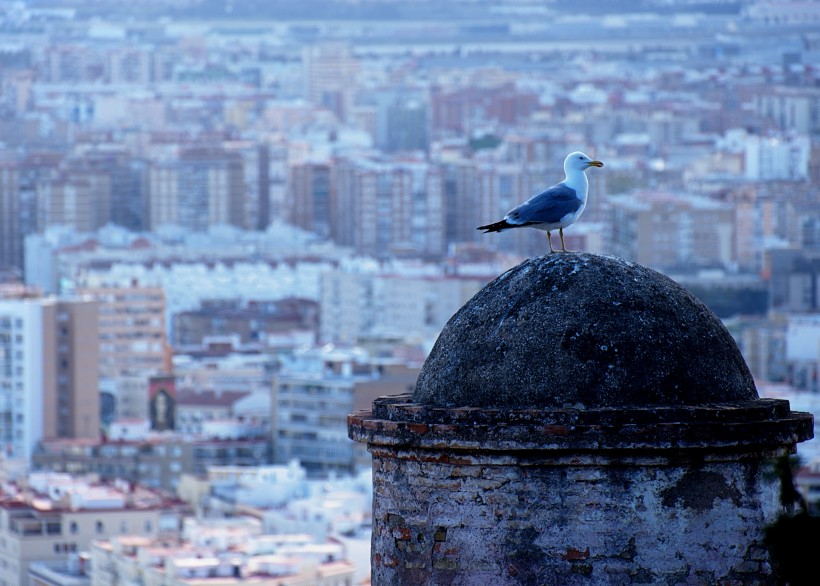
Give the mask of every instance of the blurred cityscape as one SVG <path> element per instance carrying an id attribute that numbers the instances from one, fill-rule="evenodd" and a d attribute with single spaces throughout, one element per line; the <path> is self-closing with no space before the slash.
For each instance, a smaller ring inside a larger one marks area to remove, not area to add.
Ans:
<path id="1" fill-rule="evenodd" d="M 370 476 L 367 450 L 347 439 L 346 416 L 381 395 L 412 391 L 420 366 L 448 318 L 482 286 L 525 257 L 547 253 L 545 234 L 529 229 L 482 236 L 476 229 L 560 178 L 566 153 L 581 149 L 607 166 L 590 174 L 590 201 L 582 220 L 566 231 L 567 248 L 623 257 L 666 273 L 697 295 L 724 320 L 740 346 L 762 395 L 790 398 L 794 410 L 820 410 L 820 1 L 690 0 L 618 0 L 589 6 L 565 0 L 267 0 L 29 0 L 0 2 L 0 585 L 78 586 L 228 584 L 349 586 L 369 581 Z M 808 442 L 798 483 L 811 502 L 820 497 L 820 449 Z"/>

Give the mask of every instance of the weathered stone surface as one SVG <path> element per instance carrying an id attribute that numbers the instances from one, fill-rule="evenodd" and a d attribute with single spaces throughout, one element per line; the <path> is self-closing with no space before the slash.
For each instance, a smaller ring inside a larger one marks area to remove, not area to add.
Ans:
<path id="1" fill-rule="evenodd" d="M 613 451 L 623 454 L 639 451 L 662 452 L 688 450 L 705 450 L 713 454 L 753 449 L 764 455 L 813 436 L 813 419 L 810 414 L 790 411 L 788 401 L 780 399 L 757 399 L 750 401 L 704 405 L 606 407 L 580 410 L 566 409 L 543 410 L 533 409 L 480 409 L 472 407 L 446 408 L 412 403 L 410 394 L 376 398 L 371 412 L 358 412 L 348 416 L 348 433 L 351 438 L 371 444 L 447 450 L 460 453 L 477 451 L 492 452 L 496 459 L 504 452 L 539 451 L 551 459 L 563 452 L 604 454 Z M 446 456 L 448 462 L 465 456 Z"/>
<path id="2" fill-rule="evenodd" d="M 741 401 L 758 398 L 753 379 L 732 337 L 717 317 L 701 302 L 669 278 L 651 269 L 615 258 L 588 254 L 566 253 L 533 258 L 504 273 L 473 297 L 446 325 L 420 373 L 413 399 L 416 403 L 452 406 L 531 408 L 573 408 L 639 405 L 695 405 L 705 403 Z"/>
<path id="3" fill-rule="evenodd" d="M 795 451 L 795 444 L 813 436 L 813 416 L 791 411 L 787 401 L 760 398 L 732 337 L 709 310 L 675 283 L 649 269 L 611 258 L 582 254 L 558 254 L 530 260 L 501 276 L 474 297 L 448 324 L 424 367 L 414 394 L 378 398 L 371 409 L 348 416 L 349 437 L 367 443 L 373 458 L 372 580 L 375 586 L 406 584 L 570 586 L 574 585 L 701 584 L 772 585 L 780 583 L 763 540 L 766 528 L 780 515 L 782 481 L 769 464 Z"/>
<path id="4" fill-rule="evenodd" d="M 538 585 L 545 586 L 632 584 L 706 584 L 775 585 L 779 580 L 761 559 L 763 528 L 774 521 L 779 513 L 778 484 L 763 464 L 731 461 L 707 463 L 695 469 L 674 464 L 641 466 L 482 466 L 480 478 L 454 474 L 460 466 L 437 464 L 422 471 L 412 454 L 375 449 L 373 479 L 380 492 L 373 509 L 373 585 L 424 584 L 456 584 L 468 586 Z M 701 492 L 695 485 L 704 482 Z"/>

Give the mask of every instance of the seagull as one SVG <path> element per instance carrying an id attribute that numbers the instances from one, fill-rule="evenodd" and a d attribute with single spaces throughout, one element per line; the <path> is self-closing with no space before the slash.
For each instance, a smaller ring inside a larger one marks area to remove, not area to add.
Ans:
<path id="1" fill-rule="evenodd" d="M 565 180 L 533 196 L 525 202 L 511 210 L 500 221 L 476 228 L 486 233 L 502 231 L 515 228 L 528 227 L 546 231 L 550 253 L 554 252 L 551 241 L 551 231 L 558 229 L 561 242 L 561 250 L 566 252 L 562 228 L 568 227 L 578 219 L 586 207 L 588 192 L 588 182 L 585 172 L 590 167 L 604 167 L 603 162 L 592 159 L 582 152 L 577 151 L 569 154 L 564 161 Z"/>

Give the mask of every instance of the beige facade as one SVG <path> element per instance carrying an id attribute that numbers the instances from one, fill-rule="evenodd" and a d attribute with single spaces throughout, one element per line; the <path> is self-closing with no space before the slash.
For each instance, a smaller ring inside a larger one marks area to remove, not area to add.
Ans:
<path id="1" fill-rule="evenodd" d="M 98 335 L 97 322 L 98 307 L 96 302 L 87 298 L 82 300 L 58 300 L 53 307 L 54 319 L 49 321 L 53 326 L 49 326 L 50 332 L 44 332 L 44 340 L 52 338 L 55 344 L 54 352 L 46 352 L 46 356 L 56 356 L 55 372 L 56 376 L 56 400 L 45 402 L 44 417 L 50 416 L 50 407 L 56 407 L 56 418 L 52 425 L 47 423 L 44 429 L 44 438 L 94 438 L 99 436 L 99 406 L 98 377 L 95 369 L 99 355 L 94 343 Z"/>
<path id="2" fill-rule="evenodd" d="M 346 120 L 351 114 L 353 99 L 354 85 L 353 81 L 360 71 L 360 66 L 353 53 L 352 47 L 345 43 L 326 43 L 305 48 L 303 52 L 304 76 L 306 85 L 305 90 L 306 97 L 315 105 L 323 107 L 333 112 L 342 120 Z"/>
<path id="3" fill-rule="evenodd" d="M 102 287 L 83 289 L 79 292 L 96 300 L 99 306 L 99 374 L 101 378 L 116 378 L 121 375 L 139 373 L 147 375 L 168 372 L 170 363 L 166 334 L 165 314 L 166 306 L 165 296 L 162 287 L 151 287 L 135 284 L 126 288 Z"/>
<path id="4" fill-rule="evenodd" d="M 210 226 L 221 224 L 243 226 L 244 214 L 244 183 L 242 158 L 236 153 L 217 148 L 191 148 L 184 149 L 177 160 L 153 162 L 148 169 L 148 193 L 150 226 L 154 228 L 164 224 L 176 224 L 195 231 L 203 231 Z"/>
<path id="5" fill-rule="evenodd" d="M 671 270 L 687 267 L 728 267 L 736 263 L 735 240 L 735 211 L 733 206 L 712 200 L 703 196 L 662 192 L 640 192 L 634 194 L 609 198 L 613 216 L 613 237 L 611 254 L 660 270 Z"/>
<path id="6" fill-rule="evenodd" d="M 92 585 L 97 586 L 130 586 L 138 583 L 144 586 L 229 586 L 241 583 L 252 586 L 353 586 L 354 565 L 344 558 L 343 545 L 336 543 L 315 544 L 307 535 L 253 535 L 239 527 L 234 529 L 226 525 L 216 533 L 205 530 L 204 535 L 213 537 L 206 539 L 159 540 L 133 536 L 124 536 L 94 543 L 91 551 L 92 567 Z"/>
<path id="7" fill-rule="evenodd" d="M 28 460 L 39 440 L 47 438 L 91 438 L 99 435 L 99 401 L 97 367 L 97 305 L 92 299 L 70 299 L 42 298 L 29 291 L 19 291 L 15 294 L 0 293 L 0 403 L 0 441 L 5 456 L 12 459 Z"/>
<path id="8" fill-rule="evenodd" d="M 97 230 L 106 224 L 110 218 L 111 181 L 105 172 L 79 168 L 71 168 L 66 171 L 64 175 L 52 181 L 39 184 L 37 188 L 37 197 L 40 216 L 38 222 L 40 229 L 55 225 L 68 225 L 80 232 L 88 232 Z"/>
<path id="9" fill-rule="evenodd" d="M 153 537 L 163 530 L 172 530 L 178 527 L 182 509 L 179 501 L 170 501 L 142 488 L 137 492 L 125 493 L 112 489 L 104 493 L 100 490 L 87 487 L 85 493 L 65 494 L 57 502 L 42 493 L 27 499 L 6 497 L 0 500 L 0 586 L 16 586 L 28 583 L 26 579 L 30 563 L 37 561 L 48 562 L 66 560 L 69 555 L 89 549 L 93 540 L 106 539 L 119 535 L 136 533 Z M 58 474 L 52 482 L 60 482 Z"/>

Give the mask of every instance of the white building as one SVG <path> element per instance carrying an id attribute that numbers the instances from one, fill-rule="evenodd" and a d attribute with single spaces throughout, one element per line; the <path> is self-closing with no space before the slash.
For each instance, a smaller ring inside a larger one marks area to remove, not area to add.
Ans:
<path id="1" fill-rule="evenodd" d="M 368 407 L 377 396 L 411 392 L 418 374 L 418 366 L 402 360 L 374 358 L 361 348 L 337 348 L 331 345 L 320 348 L 314 348 L 296 352 L 292 360 L 285 362 L 273 381 L 272 404 L 272 439 L 274 462 L 283 463 L 297 457 L 309 471 L 351 471 L 370 461 L 360 444 L 351 441 L 347 435 L 347 415 L 353 411 Z"/>
<path id="2" fill-rule="evenodd" d="M 805 315 L 789 315 L 786 334 L 786 358 L 792 383 L 796 387 L 813 391 L 820 390 L 820 315 L 807 314 Z"/>
<path id="3" fill-rule="evenodd" d="M 744 161 L 745 165 L 745 178 L 752 181 L 783 180 L 789 180 L 800 181 L 808 178 L 808 168 L 811 150 L 811 144 L 808 135 L 789 137 L 770 137 L 748 136 L 745 143 Z"/>
<path id="4" fill-rule="evenodd" d="M 469 275 L 448 275 L 432 265 L 412 270 L 400 265 L 374 271 L 364 270 L 349 266 L 326 272 L 322 275 L 320 302 L 320 339 L 326 343 L 353 344 L 366 337 L 397 339 L 412 342 L 425 342 L 434 340 L 447 321 L 460 307 L 497 274 Z"/>
<path id="5" fill-rule="evenodd" d="M 56 229 L 27 237 L 27 267 L 38 267 L 26 274 L 26 283 L 48 291 L 73 291 L 79 288 L 110 287 L 129 287 L 135 282 L 143 286 L 159 286 L 164 290 L 166 301 L 166 323 L 170 329 L 174 313 L 199 308 L 203 300 L 219 298 L 228 299 L 272 301 L 295 296 L 318 301 L 321 274 L 332 268 L 335 262 L 350 255 L 349 251 L 331 244 L 318 242 L 315 236 L 288 225 L 273 225 L 265 232 L 247 232 L 228 226 L 211 227 L 205 234 L 167 226 L 151 234 L 138 234 L 110 225 L 92 234 L 78 234 Z M 38 265 L 40 257 L 53 259 L 42 267 Z"/>
<path id="6" fill-rule="evenodd" d="M 8 457 L 27 458 L 32 452 L 36 444 L 43 436 L 44 424 L 42 416 L 44 405 L 44 372 L 41 366 L 45 362 L 43 344 L 37 342 L 42 338 L 44 325 L 43 306 L 39 303 L 0 299 L 0 398 L 2 407 L 0 411 L 4 424 L 0 429 L 0 440 L 4 454 Z"/>
<path id="7" fill-rule="evenodd" d="M 288 464 L 256 467 L 212 466 L 208 468 L 208 479 L 211 489 L 211 501 L 219 500 L 231 511 L 238 505 L 259 508 L 279 507 L 296 498 L 305 496 L 308 491 L 306 471 L 297 460 L 291 460 Z"/>
<path id="8" fill-rule="evenodd" d="M 23 289 L 12 293 L 0 291 L 0 451 L 9 459 L 30 459 L 37 442 L 44 438 L 97 437 L 99 432 L 99 401 L 97 385 L 97 305 L 89 299 L 60 299 L 52 297 L 39 297 L 28 290 Z"/>
<path id="9" fill-rule="evenodd" d="M 209 522 L 189 522 L 180 539 L 155 539 L 132 536 L 115 537 L 108 541 L 96 541 L 92 548 L 92 585 L 97 586 L 130 586 L 138 581 L 145 586 L 222 586 L 239 583 L 254 586 L 302 586 L 308 584 L 319 586 L 353 586 L 354 565 L 345 559 L 344 545 L 332 541 L 317 543 L 308 535 L 258 535 L 258 526 L 250 525 L 243 519 L 230 519 L 216 526 Z"/>
<path id="10" fill-rule="evenodd" d="M 66 474 L 46 473 L 34 473 L 27 478 L 5 485 L 0 503 L 0 584 L 13 585 L 31 583 L 26 579 L 29 567 L 33 562 L 64 562 L 89 548 L 93 540 L 137 533 L 150 538 L 163 532 L 176 531 L 184 508 L 182 503 L 149 489 L 124 483 L 103 485 L 72 477 Z"/>

